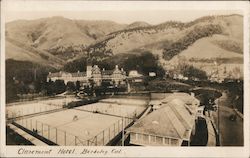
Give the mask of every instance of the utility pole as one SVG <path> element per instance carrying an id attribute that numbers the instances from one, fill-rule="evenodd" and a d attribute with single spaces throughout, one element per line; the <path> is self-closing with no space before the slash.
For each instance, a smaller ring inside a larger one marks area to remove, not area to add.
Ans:
<path id="1" fill-rule="evenodd" d="M 219 114 L 220 109 L 219 111 L 220 107 L 219 106 L 220 98 L 218 98 L 218 138 L 219 142 L 218 142 L 220 146 L 220 112 Z"/>
<path id="2" fill-rule="evenodd" d="M 34 81 L 36 81 L 37 75 L 36 76 L 37 72 L 36 67 L 34 70 Z"/>
<path id="3" fill-rule="evenodd" d="M 122 146 L 124 146 L 124 117 L 122 117 Z"/>
<path id="4" fill-rule="evenodd" d="M 218 106 L 217 118 L 217 122 L 218 128 L 217 126 L 218 138 L 218 145 L 220 145 L 220 111 L 219 113 L 220 109 L 219 105 L 220 99 L 219 97 L 218 100 L 218 104 L 217 102 Z M 217 68 L 217 79 L 219 79 L 219 66 L 217 62 L 215 61 L 214 63 Z"/>

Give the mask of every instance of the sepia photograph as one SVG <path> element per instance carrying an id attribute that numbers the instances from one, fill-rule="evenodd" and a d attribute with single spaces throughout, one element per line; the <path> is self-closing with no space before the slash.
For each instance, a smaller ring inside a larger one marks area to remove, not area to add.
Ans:
<path id="1" fill-rule="evenodd" d="M 179 10 L 164 8 L 165 2 L 103 2 L 77 1 L 70 2 L 71 6 L 65 7 L 70 1 L 20 1 L 5 1 L 4 20 L 4 51 L 5 72 L 3 80 L 5 80 L 4 104 L 5 123 L 4 127 L 5 143 L 6 147 L 23 146 L 71 146 L 92 147 L 97 146 L 122 147 L 127 146 L 131 148 L 144 147 L 218 147 L 244 147 L 249 140 L 245 138 L 244 129 L 245 118 L 246 110 L 245 92 L 244 88 L 246 71 L 244 64 L 245 46 L 245 37 L 244 22 L 245 10 L 237 8 L 225 9 L 208 8 L 204 10 L 190 8 Z M 25 148 L 20 148 L 17 153 L 22 154 L 30 152 Z M 66 152 L 75 153 L 74 149 Z M 66 151 L 60 149 L 58 153 Z"/>

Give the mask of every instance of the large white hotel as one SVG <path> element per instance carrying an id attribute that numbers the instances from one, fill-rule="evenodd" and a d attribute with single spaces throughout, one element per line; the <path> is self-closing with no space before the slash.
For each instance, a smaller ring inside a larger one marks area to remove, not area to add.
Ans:
<path id="1" fill-rule="evenodd" d="M 117 64 L 114 70 L 108 70 L 102 69 L 102 70 L 96 65 L 92 66 L 91 64 L 87 64 L 86 72 L 81 72 L 79 71 L 74 73 L 70 73 L 62 71 L 54 73 L 49 73 L 47 77 L 47 81 L 52 80 L 50 81 L 63 80 L 66 85 L 69 82 L 74 82 L 74 83 L 78 81 L 83 85 L 89 84 L 90 81 L 93 81 L 94 84 L 98 86 L 104 81 L 109 82 L 115 85 L 119 85 L 127 83 L 125 81 L 127 77 L 125 72 L 122 67 L 120 70 Z"/>

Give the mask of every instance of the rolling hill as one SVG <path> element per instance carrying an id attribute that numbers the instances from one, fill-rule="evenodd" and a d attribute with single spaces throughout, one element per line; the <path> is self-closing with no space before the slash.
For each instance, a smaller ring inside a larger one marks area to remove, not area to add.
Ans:
<path id="1" fill-rule="evenodd" d="M 105 36 L 106 38 L 89 46 L 88 51 L 95 56 L 98 54 L 105 54 L 108 56 L 123 54 L 136 54 L 148 51 L 158 57 L 161 64 L 165 69 L 170 69 L 165 65 L 171 65 L 175 68 L 178 64 L 177 59 L 180 56 L 186 59 L 188 64 L 196 66 L 198 62 L 198 68 L 202 68 L 201 63 L 205 64 L 208 63 L 205 71 L 210 73 L 209 66 L 211 66 L 211 60 L 219 60 L 225 62 L 222 64 L 235 64 L 235 66 L 230 68 L 230 70 L 237 68 L 240 68 L 242 74 L 243 53 L 243 16 L 234 14 L 236 15 L 224 15 L 203 17 L 193 21 L 186 23 L 171 21 L 156 25 L 138 27 L 134 28 L 117 31 Z M 225 67 L 229 65 L 223 65 Z"/>
<path id="2" fill-rule="evenodd" d="M 49 52 L 49 53 L 58 57 L 66 61 L 69 58 L 73 57 L 79 53 L 83 52 L 86 47 L 91 43 L 101 37 L 107 34 L 124 28 L 126 26 L 124 25 L 109 21 L 96 21 L 74 20 L 68 19 L 61 17 L 53 17 L 49 18 L 45 18 L 34 20 L 21 20 L 10 22 L 6 24 L 6 37 L 8 38 L 27 45 L 36 49 Z M 7 55 L 9 50 L 7 49 Z"/>
<path id="3" fill-rule="evenodd" d="M 120 24 L 110 21 L 97 21 L 75 20 L 68 19 L 61 17 L 54 17 L 35 20 L 20 20 L 11 22 L 6 24 L 6 33 L 7 41 L 6 50 L 7 58 L 19 60 L 26 60 L 43 64 L 52 64 L 53 67 L 61 67 L 69 63 L 79 62 L 79 59 L 85 59 L 89 54 L 99 63 L 103 60 L 107 61 L 113 57 L 119 58 L 119 63 L 126 59 L 127 54 L 138 54 L 146 52 L 151 52 L 157 59 L 162 67 L 169 69 L 168 65 L 175 66 L 179 64 L 178 60 L 184 57 L 188 64 L 196 66 L 200 68 L 202 64 L 206 64 L 210 67 L 214 60 L 222 61 L 226 64 L 234 64 L 238 67 L 242 67 L 243 59 L 243 16 L 235 14 L 233 15 L 228 15 L 208 16 L 200 18 L 190 22 L 184 23 L 176 21 L 169 21 L 156 25 L 151 25 L 142 21 L 137 21 L 128 25 L 124 24 Z"/>
<path id="4" fill-rule="evenodd" d="M 61 59 L 45 51 L 42 51 L 25 44 L 22 43 L 12 39 L 6 38 L 6 60 L 9 59 L 13 59 L 19 61 L 30 61 L 34 63 L 37 63 L 44 66 L 50 66 L 48 67 L 58 68 L 62 67 L 65 62 Z"/>
<path id="5" fill-rule="evenodd" d="M 141 21 L 137 21 L 135 22 L 134 22 L 128 25 L 125 29 L 131 29 L 138 28 L 147 27 L 151 26 L 151 25 L 145 22 Z"/>
<path id="6" fill-rule="evenodd" d="M 106 51 L 115 54 L 133 52 L 134 49 L 147 49 L 153 51 L 157 50 L 176 49 L 180 49 L 174 47 L 179 47 L 178 44 L 184 45 L 188 43 L 189 45 L 184 46 L 183 50 L 193 43 L 197 40 L 214 34 L 218 34 L 222 35 L 235 42 L 242 48 L 243 34 L 243 25 L 242 16 L 238 15 L 232 15 L 230 16 L 211 16 L 198 19 L 194 21 L 188 23 L 174 22 L 168 22 L 153 26 L 139 27 L 117 31 L 106 36 L 107 38 L 94 44 L 90 45 L 89 49 L 93 52 L 97 51 Z M 223 44 L 217 46 L 221 48 Z M 232 43 L 227 42 L 230 46 Z M 222 39 L 217 39 L 220 41 Z"/>

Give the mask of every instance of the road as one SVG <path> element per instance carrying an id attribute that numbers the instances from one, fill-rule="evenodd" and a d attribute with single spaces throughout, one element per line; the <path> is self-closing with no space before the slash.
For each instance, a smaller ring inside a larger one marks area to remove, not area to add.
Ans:
<path id="1" fill-rule="evenodd" d="M 228 117 L 232 114 L 236 114 L 232 107 L 232 106 L 228 100 L 227 94 L 223 92 L 221 97 L 220 98 L 216 100 L 216 104 L 219 105 L 219 124 L 220 142 L 221 146 L 243 146 L 244 144 L 243 123 L 243 119 L 241 118 L 237 115 L 237 119 L 235 121 L 231 121 Z M 218 109 L 216 112 L 212 112 L 212 116 L 213 116 L 216 127 L 218 127 Z"/>

